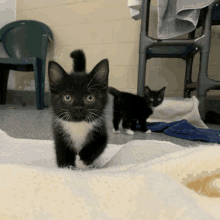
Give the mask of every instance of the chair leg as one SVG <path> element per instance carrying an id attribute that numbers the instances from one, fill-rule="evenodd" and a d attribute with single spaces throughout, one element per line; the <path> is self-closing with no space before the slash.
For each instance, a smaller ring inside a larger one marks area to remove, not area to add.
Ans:
<path id="1" fill-rule="evenodd" d="M 42 46 L 41 50 L 42 58 L 41 63 L 42 61 L 42 73 L 40 79 L 41 89 L 41 93 L 42 103 L 43 107 L 41 108 L 49 107 L 45 105 L 44 102 L 45 86 L 45 80 L 46 64 L 46 60 L 48 45 L 48 38 L 47 36 L 43 36 L 42 42 Z"/>
<path id="2" fill-rule="evenodd" d="M 42 88 L 42 81 L 41 79 L 43 70 L 42 72 L 42 64 L 41 60 L 38 59 L 34 64 L 34 72 L 35 80 L 36 96 L 37 106 L 37 110 L 42 110 L 44 106 L 43 105 Z"/>
<path id="3" fill-rule="evenodd" d="M 193 62 L 193 58 L 189 58 L 191 59 L 186 60 L 186 71 L 185 75 L 184 88 L 184 98 L 190 98 L 190 96 L 191 90 L 187 89 L 187 84 L 192 83 L 192 70 Z"/>
<path id="4" fill-rule="evenodd" d="M 202 53 L 201 51 L 200 56 L 200 68 L 198 78 L 198 83 L 197 94 L 199 102 L 199 109 L 200 115 L 202 120 L 205 120 L 206 108 L 205 106 L 206 102 L 206 94 L 208 90 L 210 87 L 210 83 L 212 80 L 208 78 L 208 73 L 207 75 L 208 69 L 208 67 L 209 53 Z"/>
<path id="5" fill-rule="evenodd" d="M 44 103 L 45 87 L 45 77 L 46 65 L 45 65 L 43 60 L 41 60 L 41 65 L 40 63 L 41 69 L 41 73 L 42 74 L 38 75 L 39 85 L 40 97 L 41 109 L 45 108 L 46 107 Z"/>
<path id="6" fill-rule="evenodd" d="M 7 95 L 7 91 L 8 81 L 9 73 L 10 69 L 5 69 L 7 68 L 1 67 L 4 65 L 1 65 L 0 72 L 0 104 L 6 104 Z"/>
<path id="7" fill-rule="evenodd" d="M 146 52 L 140 52 L 139 54 L 139 58 L 138 75 L 138 84 L 137 93 L 138 95 L 143 97 L 144 95 L 145 80 L 146 72 L 146 67 L 147 57 Z"/>

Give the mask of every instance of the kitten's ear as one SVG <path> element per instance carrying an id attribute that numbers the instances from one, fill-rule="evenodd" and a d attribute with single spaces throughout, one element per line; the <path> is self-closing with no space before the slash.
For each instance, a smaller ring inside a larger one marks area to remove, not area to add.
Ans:
<path id="1" fill-rule="evenodd" d="M 165 91 L 166 87 L 163 87 L 159 92 L 160 95 L 164 96 Z"/>
<path id="2" fill-rule="evenodd" d="M 48 72 L 50 88 L 51 92 L 55 91 L 58 86 L 62 83 L 62 81 L 66 74 L 65 70 L 57 63 L 54 61 L 50 61 L 48 67 Z"/>
<path id="3" fill-rule="evenodd" d="M 151 91 L 149 87 L 147 86 L 145 86 L 144 93 L 145 96 L 148 96 L 149 95 Z"/>
<path id="4" fill-rule="evenodd" d="M 94 80 L 96 80 L 101 84 L 109 85 L 108 84 L 109 68 L 109 64 L 108 59 L 104 59 L 98 63 L 93 69 L 90 74 L 92 75 Z"/>

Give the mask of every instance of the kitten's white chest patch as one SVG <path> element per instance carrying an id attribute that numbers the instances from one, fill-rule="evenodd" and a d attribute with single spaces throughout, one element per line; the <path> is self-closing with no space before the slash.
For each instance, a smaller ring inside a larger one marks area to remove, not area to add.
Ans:
<path id="1" fill-rule="evenodd" d="M 151 107 L 152 111 L 154 111 L 156 107 Z"/>
<path id="2" fill-rule="evenodd" d="M 62 120 L 60 120 L 61 123 L 66 133 L 67 133 L 71 136 L 70 137 L 74 144 L 74 149 L 78 152 L 82 149 L 83 145 L 86 141 L 87 136 L 89 132 L 93 129 L 94 125 L 94 123 L 89 123 L 82 121 L 84 122 L 70 122 Z"/>

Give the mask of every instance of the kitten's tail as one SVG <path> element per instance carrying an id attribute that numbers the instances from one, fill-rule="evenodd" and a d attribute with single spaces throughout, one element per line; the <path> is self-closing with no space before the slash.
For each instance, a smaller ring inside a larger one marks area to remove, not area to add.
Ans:
<path id="1" fill-rule="evenodd" d="M 108 92 L 114 96 L 119 98 L 121 96 L 121 92 L 118 90 L 114 88 L 109 86 L 108 88 Z"/>
<path id="2" fill-rule="evenodd" d="M 83 50 L 78 50 L 80 49 L 76 50 L 70 53 L 70 57 L 74 59 L 74 61 L 73 68 L 74 72 L 80 72 L 85 71 L 86 67 L 86 58 L 84 53 Z"/>

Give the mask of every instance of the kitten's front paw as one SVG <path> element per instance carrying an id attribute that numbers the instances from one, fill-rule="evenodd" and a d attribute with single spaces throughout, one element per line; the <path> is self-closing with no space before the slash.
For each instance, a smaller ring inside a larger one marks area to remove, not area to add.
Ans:
<path id="1" fill-rule="evenodd" d="M 113 129 L 113 133 L 116 134 L 120 134 L 120 131 L 118 130 Z"/>
<path id="2" fill-rule="evenodd" d="M 147 130 L 148 131 L 144 132 L 148 134 L 152 132 L 151 130 Z"/>
<path id="3" fill-rule="evenodd" d="M 77 155 L 76 158 L 75 165 L 76 163 L 76 168 L 83 169 L 93 168 L 93 165 L 88 165 L 90 166 L 85 165 L 83 161 L 81 160 L 79 155 Z"/>
<path id="4" fill-rule="evenodd" d="M 67 168 L 71 170 L 75 170 L 75 167 L 71 165 L 67 167 Z"/>
<path id="5" fill-rule="evenodd" d="M 133 131 L 129 129 L 124 129 L 125 133 L 129 135 L 134 135 L 134 131 Z"/>

